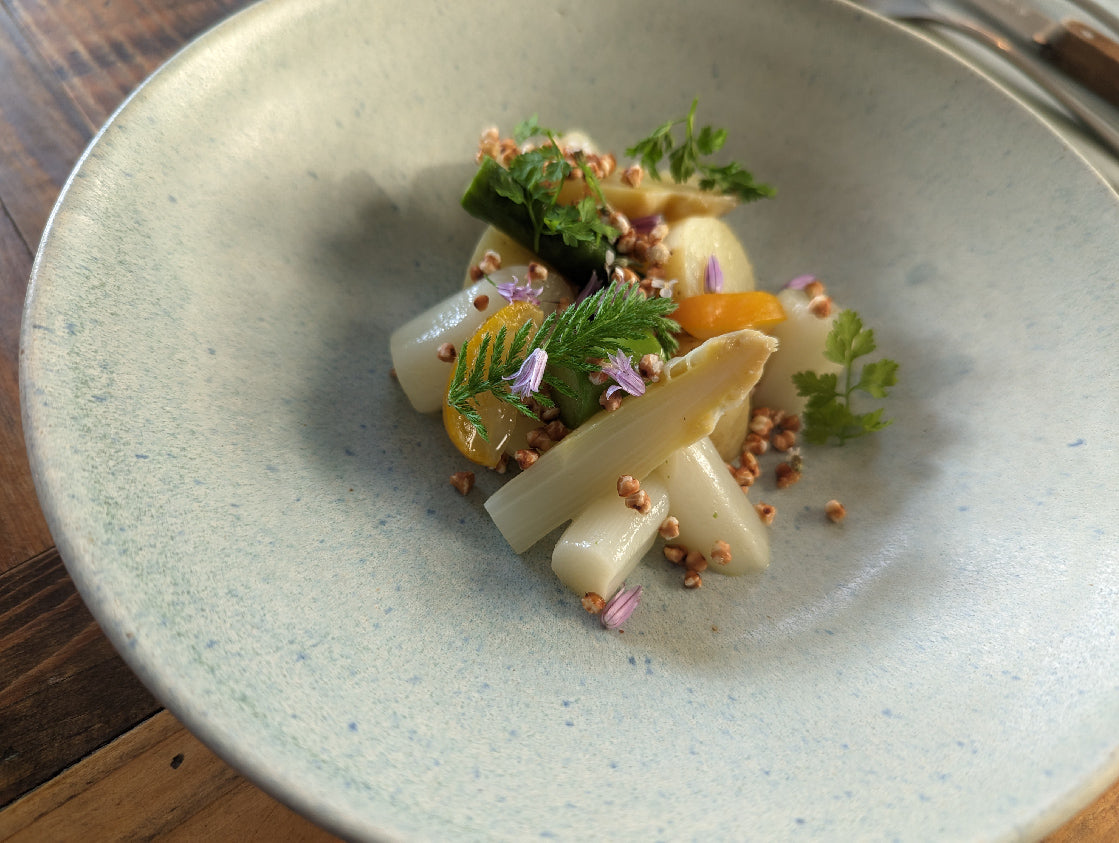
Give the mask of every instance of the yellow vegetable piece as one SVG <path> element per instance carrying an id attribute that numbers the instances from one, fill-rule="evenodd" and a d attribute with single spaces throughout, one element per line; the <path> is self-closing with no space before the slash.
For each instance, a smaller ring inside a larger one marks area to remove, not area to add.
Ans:
<path id="1" fill-rule="evenodd" d="M 482 437 L 476 428 L 462 415 L 443 401 L 443 423 L 448 436 L 461 453 L 474 462 L 491 468 L 497 465 L 508 441 L 522 415 L 517 409 L 487 392 L 474 397 L 474 401 L 487 431 L 488 441 Z M 503 325 L 507 332 L 506 348 L 520 326 L 531 320 L 538 329 L 544 319 L 540 308 L 528 302 L 519 301 L 508 304 L 483 323 L 467 343 L 465 354 L 468 373 L 475 362 L 483 336 L 488 333 L 494 338 Z M 448 385 L 453 378 L 453 370 Z"/>
<path id="2" fill-rule="evenodd" d="M 695 337 L 703 340 L 746 328 L 764 330 L 785 320 L 787 316 L 778 298 L 761 290 L 735 293 L 705 293 L 682 299 L 671 317 L 678 322 L 685 331 Z"/>
<path id="3" fill-rule="evenodd" d="M 719 216 L 735 208 L 739 203 L 735 197 L 701 189 L 694 183 L 677 184 L 671 181 L 667 173 L 663 173 L 664 181 L 658 181 L 646 175 L 639 187 L 632 187 L 623 180 L 619 171 L 599 182 L 607 204 L 632 219 L 659 214 L 669 222 L 696 215 Z M 569 180 L 562 186 L 558 200 L 559 204 L 574 204 L 590 193 L 583 180 Z"/>

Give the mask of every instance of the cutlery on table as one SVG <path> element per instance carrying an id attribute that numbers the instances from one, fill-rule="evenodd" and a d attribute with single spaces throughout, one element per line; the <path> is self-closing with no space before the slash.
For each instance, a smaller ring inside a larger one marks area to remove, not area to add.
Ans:
<path id="1" fill-rule="evenodd" d="M 1104 24 L 1114 35 L 1119 35 L 1119 16 L 1113 13 L 1094 0 L 1069 0 L 1074 4 L 1098 21 Z"/>
<path id="2" fill-rule="evenodd" d="M 1119 106 L 1119 43 L 1085 23 L 1074 20 L 1057 21 L 1041 13 L 1021 0 L 966 0 L 966 3 L 1009 32 L 1036 48 L 1040 55 L 1071 77 L 1114 105 Z"/>
<path id="3" fill-rule="evenodd" d="M 1033 61 L 1010 40 L 963 16 L 955 15 L 933 7 L 923 0 L 853 0 L 859 7 L 898 21 L 935 24 L 949 28 L 998 53 L 1009 63 L 1058 102 L 1115 155 L 1119 157 L 1119 129 L 1073 93 L 1045 67 Z"/>

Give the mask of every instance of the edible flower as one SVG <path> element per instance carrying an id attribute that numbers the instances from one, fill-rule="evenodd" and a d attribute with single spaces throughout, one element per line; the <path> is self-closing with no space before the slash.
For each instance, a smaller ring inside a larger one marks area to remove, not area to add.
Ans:
<path id="1" fill-rule="evenodd" d="M 785 287 L 788 289 L 799 290 L 803 290 L 810 284 L 818 280 L 816 276 L 809 274 L 803 274 L 795 277 L 786 283 Z"/>
<path id="2" fill-rule="evenodd" d="M 607 357 L 607 362 L 600 367 L 602 372 L 615 380 L 616 384 L 607 388 L 606 393 L 607 398 L 612 397 L 617 391 L 622 390 L 633 396 L 643 395 L 645 391 L 645 384 L 643 379 L 624 350 L 618 349 Z"/>
<path id="3" fill-rule="evenodd" d="M 600 616 L 600 622 L 605 629 L 616 629 L 626 622 L 636 609 L 639 604 L 643 589 L 642 585 L 628 591 L 623 584 L 622 588 L 607 602 Z"/>
<path id="4" fill-rule="evenodd" d="M 591 275 L 586 284 L 576 297 L 575 304 L 580 304 L 587 298 L 596 293 L 604 286 L 604 281 L 599 278 L 597 271 L 592 271 Z"/>
<path id="5" fill-rule="evenodd" d="M 720 263 L 716 255 L 712 254 L 709 258 L 705 267 L 704 276 L 705 291 L 709 293 L 722 293 L 724 278 Z"/>
<path id="6" fill-rule="evenodd" d="M 654 214 L 635 218 L 630 220 L 631 225 L 639 235 L 644 235 L 648 234 L 657 226 L 665 221 L 663 216 L 659 214 Z"/>
<path id="7" fill-rule="evenodd" d="M 521 399 L 525 399 L 539 390 L 544 372 L 548 359 L 548 353 L 542 348 L 535 348 L 526 358 L 518 370 L 514 375 L 504 377 L 503 380 L 512 380 L 511 391 Z"/>
<path id="8" fill-rule="evenodd" d="M 539 289 L 533 289 L 530 282 L 522 285 L 514 276 L 513 281 L 500 283 L 495 285 L 499 294 L 509 302 L 524 301 L 528 302 L 539 307 L 540 301 L 539 297 L 543 291 L 543 283 Z"/>
<path id="9" fill-rule="evenodd" d="M 653 278 L 650 283 L 653 289 L 657 291 L 660 298 L 672 298 L 678 281 L 677 279 L 666 280 L 661 278 Z"/>

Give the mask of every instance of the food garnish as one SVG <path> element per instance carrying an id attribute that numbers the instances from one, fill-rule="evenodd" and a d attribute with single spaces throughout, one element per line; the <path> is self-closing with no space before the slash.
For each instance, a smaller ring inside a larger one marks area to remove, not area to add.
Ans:
<path id="1" fill-rule="evenodd" d="M 418 411 L 442 410 L 445 432 L 471 462 L 515 475 L 485 500 L 485 508 L 514 552 L 523 552 L 557 528 L 565 528 L 552 550 L 551 569 L 606 629 L 619 629 L 637 608 L 643 588 L 627 588 L 624 581 L 658 541 L 667 560 L 683 568 L 683 587 L 700 589 L 708 572 L 733 575 L 766 569 L 775 505 L 750 501 L 746 494 L 763 473 L 759 458 L 770 450 L 778 490 L 798 482 L 805 467 L 798 440 L 842 443 L 890 425 L 880 409 L 859 414 L 850 405 L 856 391 L 883 399 L 896 381 L 897 363 L 887 359 L 855 368 L 855 363 L 875 350 L 874 335 L 852 311 L 839 311 L 818 277 L 798 275 L 776 295 L 756 289 L 755 270 L 736 231 L 720 218 L 740 203 L 774 195 L 738 163 L 710 163 L 726 143 L 726 130 L 696 125 L 697 100 L 686 116 L 666 122 L 626 151 L 636 160 L 626 165 L 579 133 L 563 135 L 530 118 L 504 139 L 495 127 L 481 135 L 477 173 L 462 197 L 463 208 L 488 224 L 468 263 L 463 289 L 396 329 L 390 342 L 397 379 Z M 457 471 L 450 482 L 463 495 L 474 487 L 474 472 Z M 835 499 L 826 504 L 826 517 L 838 522 L 845 511 Z"/>
<path id="2" fill-rule="evenodd" d="M 851 439 L 882 430 L 893 421 L 882 418 L 883 408 L 856 414 L 851 407 L 851 397 L 856 392 L 863 392 L 879 399 L 887 397 L 889 388 L 896 384 L 897 362 L 887 358 L 866 364 L 855 378 L 854 361 L 876 350 L 873 329 L 864 329 L 861 318 L 853 310 L 844 310 L 838 316 L 826 340 L 824 355 L 828 360 L 843 367 L 841 373 L 820 374 L 810 371 L 796 372 L 793 377 L 798 393 L 808 399 L 803 415 L 805 441 L 814 444 L 824 444 L 834 437 L 840 445 Z M 844 377 L 841 388 L 840 374 Z"/>
<path id="3" fill-rule="evenodd" d="M 639 158 L 642 165 L 654 179 L 660 179 L 658 166 L 667 157 L 670 175 L 678 183 L 685 183 L 698 173 L 700 177 L 698 184 L 701 189 L 736 196 L 740 201 L 749 202 L 775 195 L 774 189 L 768 185 L 756 183 L 751 173 L 736 162 L 718 166 L 700 161 L 702 156 L 710 156 L 722 149 L 727 137 L 726 130 L 705 126 L 695 132 L 695 116 L 698 104 L 696 98 L 685 117 L 667 121 L 638 143 L 627 149 L 627 154 Z M 684 138 L 678 144 L 673 134 L 675 127 L 684 125 Z"/>
<path id="4" fill-rule="evenodd" d="M 643 590 L 642 585 L 627 590 L 623 584 L 622 588 L 606 603 L 601 613 L 600 620 L 603 627 L 607 629 L 616 629 L 626 622 L 636 609 L 640 601 Z"/>
<path id="5" fill-rule="evenodd" d="M 488 440 L 488 432 L 473 400 L 481 393 L 488 393 L 514 407 L 527 417 L 535 414 L 525 401 L 530 397 L 543 407 L 553 407 L 554 400 L 540 389 L 543 384 L 560 393 L 574 398 L 576 392 L 567 382 L 549 371 L 549 367 L 561 366 L 585 377 L 595 371 L 608 371 L 598 360 L 608 359 L 611 377 L 622 373 L 616 357 L 624 342 L 641 340 L 651 333 L 668 356 L 675 353 L 677 324 L 667 316 L 677 307 L 671 299 L 657 297 L 647 298 L 637 287 L 620 287 L 615 285 L 603 289 L 561 312 L 550 314 L 537 331 L 531 323 L 524 324 L 509 337 L 503 325 L 495 336 L 485 335 L 471 366 L 467 367 L 468 354 L 463 346 L 448 390 L 446 404 L 463 416 Z M 523 371 L 530 358 L 532 362 L 527 373 Z"/>

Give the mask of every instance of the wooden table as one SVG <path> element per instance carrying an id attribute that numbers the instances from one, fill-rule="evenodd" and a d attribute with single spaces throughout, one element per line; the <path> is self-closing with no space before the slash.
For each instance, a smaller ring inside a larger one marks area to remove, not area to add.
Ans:
<path id="1" fill-rule="evenodd" d="M 116 654 L 80 600 L 55 548 L 37 503 L 21 434 L 17 373 L 20 314 L 32 260 L 51 207 L 83 148 L 129 91 L 189 39 L 246 4 L 243 0 L 4 0 L 0 5 L 0 840 L 142 839 L 334 840 L 248 783 L 193 738 L 145 689 Z M 1119 841 L 1119 783 L 1048 840 L 1062 843 Z"/>

